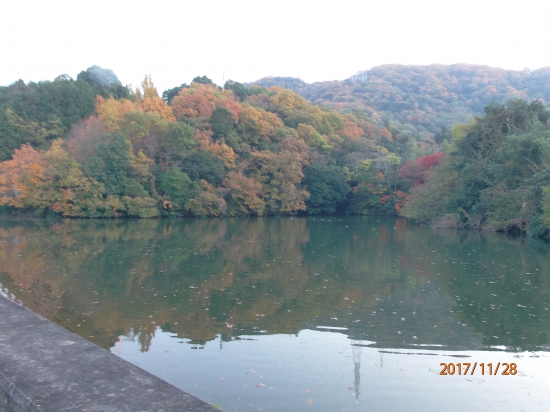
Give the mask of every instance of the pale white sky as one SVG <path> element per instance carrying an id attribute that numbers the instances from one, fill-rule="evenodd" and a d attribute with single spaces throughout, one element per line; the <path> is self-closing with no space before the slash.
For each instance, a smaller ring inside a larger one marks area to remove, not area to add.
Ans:
<path id="1" fill-rule="evenodd" d="M 206 75 L 221 85 L 223 77 L 241 82 L 253 81 L 268 75 L 299 77 L 308 82 L 348 78 L 357 71 L 383 64 L 473 63 L 518 70 L 528 67 L 533 70 L 550 64 L 550 0 L 544 0 L 329 0 L 325 1 L 293 0 L 181 0 L 177 1 L 159 0 L 145 2 L 120 0 L 0 0 L 0 85 L 7 85 L 20 78 L 26 81 L 51 80 L 63 72 L 73 77 L 93 64 L 114 70 L 123 84 L 139 85 L 145 74 L 150 74 L 159 92 L 189 82 L 197 75 Z"/>

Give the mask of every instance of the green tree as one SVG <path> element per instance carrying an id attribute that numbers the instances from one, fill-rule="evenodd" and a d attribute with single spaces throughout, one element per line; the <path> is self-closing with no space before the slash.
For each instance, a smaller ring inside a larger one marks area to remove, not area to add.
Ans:
<path id="1" fill-rule="evenodd" d="M 87 174 L 105 185 L 107 195 L 114 195 L 121 196 L 127 194 L 135 195 L 137 191 L 143 193 L 137 188 L 138 182 L 132 182 L 132 147 L 130 142 L 120 133 L 103 135 L 101 141 L 98 145 L 97 154 L 86 166 Z"/>
<path id="2" fill-rule="evenodd" d="M 204 180 L 213 185 L 219 185 L 225 176 L 225 168 L 222 160 L 208 152 L 196 150 L 192 152 L 182 161 L 181 168 L 194 181 Z"/>
<path id="3" fill-rule="evenodd" d="M 209 121 L 211 126 L 214 133 L 214 138 L 218 140 L 227 137 L 228 135 L 233 129 L 235 125 L 235 122 L 229 111 L 225 107 L 218 106 L 212 113 Z"/>
<path id="4" fill-rule="evenodd" d="M 548 228 L 540 225 L 545 219 L 540 217 L 544 209 L 544 196 L 542 188 L 550 183 L 550 161 L 548 121 L 550 114 L 540 102 L 511 101 L 506 105 L 492 104 L 485 109 L 485 116 L 476 118 L 472 123 L 453 129 L 454 136 L 442 164 L 429 172 L 426 186 L 415 189 L 405 208 L 404 215 L 418 220 L 428 221 L 440 226 L 445 226 L 508 231 L 512 230 L 525 231 L 537 236 L 547 236 Z"/>
<path id="5" fill-rule="evenodd" d="M 348 199 L 347 196 L 350 190 L 345 173 L 342 168 L 332 164 L 320 163 L 316 163 L 304 169 L 304 178 L 302 182 L 311 196 L 306 200 L 307 214 L 333 214 L 344 207 Z"/>
<path id="6" fill-rule="evenodd" d="M 173 211 L 182 212 L 187 201 L 189 201 L 193 192 L 195 186 L 187 174 L 182 172 L 178 167 L 174 166 L 167 171 L 159 173 L 158 178 L 159 183 L 158 187 L 172 203 L 170 207 Z"/>
<path id="7" fill-rule="evenodd" d="M 47 149 L 53 140 L 64 136 L 72 125 L 82 119 L 89 117 L 93 113 L 95 96 L 89 84 L 84 81 L 75 81 L 67 76 L 59 76 L 55 81 L 49 82 L 32 83 L 26 84 L 22 81 L 18 81 L 7 87 L 0 87 L 0 161 L 10 158 L 13 151 L 22 144 L 29 143 L 36 148 Z"/>
<path id="8" fill-rule="evenodd" d="M 182 122 L 177 122 L 173 123 L 169 123 L 164 133 L 164 138 L 158 156 L 158 160 L 169 167 L 176 165 L 181 165 L 182 161 L 188 153 L 197 148 L 198 144 L 199 144 L 192 127 Z"/>
<path id="9" fill-rule="evenodd" d="M 215 86 L 215 85 L 212 80 L 205 75 L 201 76 L 197 76 L 194 78 L 193 78 L 192 82 Z"/>
<path id="10" fill-rule="evenodd" d="M 224 86 L 225 91 L 226 90 L 231 90 L 235 96 L 239 98 L 240 101 L 244 101 L 249 95 L 248 90 L 242 83 L 231 81 L 233 80 L 227 80 Z"/>

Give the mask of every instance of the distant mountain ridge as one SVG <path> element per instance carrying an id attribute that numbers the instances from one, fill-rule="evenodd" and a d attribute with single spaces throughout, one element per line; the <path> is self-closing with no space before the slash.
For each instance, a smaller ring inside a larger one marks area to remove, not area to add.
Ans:
<path id="1" fill-rule="evenodd" d="M 343 112 L 363 111 L 376 122 L 402 134 L 424 139 L 433 138 L 443 127 L 450 128 L 456 123 L 465 122 L 474 116 L 483 114 L 483 108 L 492 102 L 505 103 L 510 100 L 519 98 L 531 101 L 539 99 L 547 106 L 550 102 L 550 66 L 532 71 L 528 69 L 516 71 L 479 65 L 464 64 L 442 65 L 399 65 L 389 64 L 374 67 L 369 70 L 362 71 L 346 80 L 318 82 L 309 84 L 300 79 L 289 77 L 266 77 L 247 85 L 257 85 L 265 87 L 280 86 L 291 89 L 313 103 L 336 109 Z"/>

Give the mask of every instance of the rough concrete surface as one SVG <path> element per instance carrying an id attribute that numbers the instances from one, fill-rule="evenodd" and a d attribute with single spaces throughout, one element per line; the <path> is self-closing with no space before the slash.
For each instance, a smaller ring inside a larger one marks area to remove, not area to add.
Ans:
<path id="1" fill-rule="evenodd" d="M 42 411 L 46 412 L 77 411 L 96 412 L 115 412 L 130 411 L 135 412 L 218 411 L 210 405 L 114 355 L 109 352 L 0 295 L 0 411 L 15 412 Z"/>

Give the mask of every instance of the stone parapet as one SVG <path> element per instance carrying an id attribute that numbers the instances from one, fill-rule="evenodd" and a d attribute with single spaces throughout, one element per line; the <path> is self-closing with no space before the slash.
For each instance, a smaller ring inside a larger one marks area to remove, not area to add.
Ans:
<path id="1" fill-rule="evenodd" d="M 11 412 L 29 412 L 40 411 L 49 412 L 74 411 L 97 412 L 180 412 L 184 411 L 211 412 L 219 410 L 207 403 L 177 388 L 27 309 L 10 296 L 9 292 L 0 294 L 0 411 Z"/>

